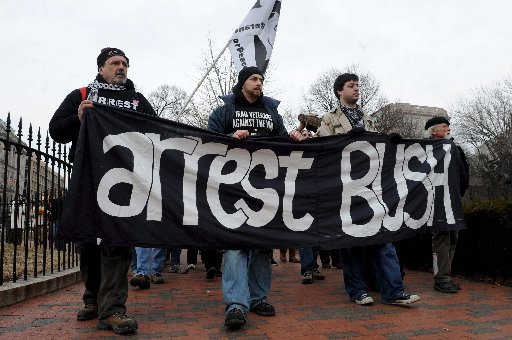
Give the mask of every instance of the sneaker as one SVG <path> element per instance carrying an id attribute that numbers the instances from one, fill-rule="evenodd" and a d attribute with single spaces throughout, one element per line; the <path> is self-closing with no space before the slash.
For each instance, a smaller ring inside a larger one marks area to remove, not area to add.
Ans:
<path id="1" fill-rule="evenodd" d="M 77 320 L 80 321 L 85 321 L 94 319 L 98 317 L 98 308 L 97 304 L 88 304 L 86 303 L 83 308 L 78 311 L 77 316 Z"/>
<path id="2" fill-rule="evenodd" d="M 313 282 L 313 276 L 311 272 L 306 272 L 303 274 L 302 283 L 303 284 L 312 284 Z"/>
<path id="3" fill-rule="evenodd" d="M 325 278 L 325 276 L 323 274 L 322 275 L 318 269 L 314 269 L 312 275 L 313 275 L 313 279 L 316 280 L 324 280 Z"/>
<path id="4" fill-rule="evenodd" d="M 274 259 L 272 256 L 271 260 L 271 264 L 274 266 L 278 266 L 278 264 Z"/>
<path id="5" fill-rule="evenodd" d="M 161 274 L 159 273 L 155 273 L 151 275 L 151 283 L 158 284 L 163 284 L 165 282 Z"/>
<path id="6" fill-rule="evenodd" d="M 211 280 L 215 278 L 217 274 L 217 269 L 215 267 L 211 267 L 207 270 L 206 274 L 206 278 L 207 280 Z"/>
<path id="7" fill-rule="evenodd" d="M 374 302 L 373 298 L 366 293 L 363 293 L 357 298 L 352 301 L 359 305 L 368 305 L 373 303 Z"/>
<path id="8" fill-rule="evenodd" d="M 195 265 L 193 264 L 188 264 L 184 269 L 179 272 L 182 274 L 186 274 L 190 272 L 188 271 L 195 271 Z"/>
<path id="9" fill-rule="evenodd" d="M 434 289 L 440 292 L 445 293 L 457 293 L 460 288 L 461 287 L 458 288 L 454 283 L 449 281 L 450 282 L 435 282 L 434 287 Z"/>
<path id="10" fill-rule="evenodd" d="M 169 271 L 169 273 L 179 273 L 180 271 L 180 265 L 178 264 L 176 265 L 171 265 Z"/>
<path id="11" fill-rule="evenodd" d="M 116 313 L 106 318 L 101 320 L 100 319 L 96 329 L 103 330 L 113 330 L 117 334 L 128 334 L 135 333 L 138 327 L 136 320 L 133 319 L 124 314 Z"/>
<path id="12" fill-rule="evenodd" d="M 401 297 L 395 298 L 395 299 L 385 303 L 389 304 L 400 305 L 406 305 L 414 303 L 420 300 L 420 296 L 412 294 L 411 295 L 403 293 Z"/>
<path id="13" fill-rule="evenodd" d="M 232 330 L 241 328 L 246 322 L 246 318 L 243 312 L 243 311 L 238 308 L 233 308 L 226 314 L 225 321 L 225 326 L 228 328 Z"/>
<path id="14" fill-rule="evenodd" d="M 275 316 L 275 308 L 270 304 L 266 302 L 261 302 L 256 305 L 250 308 L 250 312 L 253 312 L 261 316 Z"/>
<path id="15" fill-rule="evenodd" d="M 149 289 L 150 287 L 150 281 L 151 281 L 148 275 L 138 274 L 137 273 L 130 281 L 130 285 L 135 287 L 139 287 L 141 289 Z"/>

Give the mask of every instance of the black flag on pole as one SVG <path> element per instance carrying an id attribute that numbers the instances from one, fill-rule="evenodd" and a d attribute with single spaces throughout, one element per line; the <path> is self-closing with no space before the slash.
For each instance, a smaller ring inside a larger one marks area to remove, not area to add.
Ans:
<path id="1" fill-rule="evenodd" d="M 404 140 L 399 144 L 393 144 L 386 135 L 367 133 L 355 138 L 343 135 L 311 139 L 298 144 L 287 138 L 253 138 L 243 141 L 174 122 L 96 104 L 81 128 L 69 192 L 65 204 L 61 225 L 67 240 L 95 242 L 97 237 L 112 245 L 135 245 L 157 247 L 274 248 L 314 246 L 337 248 L 383 243 L 413 236 L 417 231 L 435 227 L 438 231 L 464 228 L 457 165 L 457 148 L 448 140 Z"/>

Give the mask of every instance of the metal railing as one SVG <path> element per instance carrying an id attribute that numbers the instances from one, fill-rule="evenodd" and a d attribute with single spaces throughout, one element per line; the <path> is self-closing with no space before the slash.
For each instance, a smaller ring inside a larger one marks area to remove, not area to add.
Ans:
<path id="1" fill-rule="evenodd" d="M 23 123 L 21 118 L 16 133 L 12 130 L 10 113 L 3 124 L 0 132 L 0 144 L 3 148 L 0 153 L 0 171 L 4 172 L 0 180 L 0 212 L 1 216 L 0 253 L 0 286 L 9 281 L 15 282 L 20 279 L 26 280 L 30 277 L 42 276 L 78 266 L 78 257 L 75 244 L 61 242 L 57 237 L 62 206 L 71 174 L 72 165 L 67 162 L 67 147 L 50 140 L 48 133 L 43 141 L 39 128 L 35 136 L 31 123 L 29 127 L 26 142 L 22 140 Z"/>

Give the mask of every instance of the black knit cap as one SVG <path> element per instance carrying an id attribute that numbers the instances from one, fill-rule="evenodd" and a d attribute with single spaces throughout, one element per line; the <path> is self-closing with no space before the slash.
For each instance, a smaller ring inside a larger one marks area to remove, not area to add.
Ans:
<path id="1" fill-rule="evenodd" d="M 439 116 L 437 116 L 430 119 L 426 122 L 425 127 L 424 129 L 426 130 L 431 127 L 435 125 L 441 124 L 446 123 L 444 124 L 450 125 L 450 124 L 449 120 L 445 117 Z"/>
<path id="2" fill-rule="evenodd" d="M 238 80 L 237 84 L 233 87 L 233 91 L 234 93 L 242 89 L 243 85 L 247 79 L 251 76 L 255 74 L 259 74 L 260 75 L 264 78 L 264 74 L 263 73 L 258 67 L 252 66 L 250 67 L 245 67 L 239 72 L 238 76 Z"/>
<path id="3" fill-rule="evenodd" d="M 128 66 L 129 64 L 129 59 L 122 50 L 115 48 L 109 47 L 105 47 L 107 48 L 103 48 L 97 58 L 97 64 L 98 68 L 102 67 L 109 58 L 115 56 L 121 56 L 126 58 Z"/>

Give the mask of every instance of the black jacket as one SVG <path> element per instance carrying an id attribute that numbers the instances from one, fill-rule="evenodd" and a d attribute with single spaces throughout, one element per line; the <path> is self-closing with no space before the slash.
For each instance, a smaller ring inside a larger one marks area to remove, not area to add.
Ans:
<path id="1" fill-rule="evenodd" d="M 78 117 L 78 108 L 82 100 L 80 89 L 76 89 L 69 94 L 64 100 L 54 114 L 49 125 L 49 132 L 51 137 L 58 143 L 72 143 L 69 153 L 69 160 L 73 163 L 75 151 L 75 146 L 79 132 L 81 123 Z M 125 85 L 127 90 L 120 91 L 104 89 L 98 89 L 98 101 L 105 104 L 132 110 L 142 113 L 152 115 L 157 115 L 147 100 L 141 93 L 136 92 L 132 81 L 128 79 Z M 99 74 L 96 79 L 101 82 L 105 82 Z M 87 88 L 87 96 L 91 89 Z"/>
<path id="2" fill-rule="evenodd" d="M 225 104 L 219 107 L 212 112 L 209 118 L 208 125 L 208 130 L 224 134 L 230 134 L 236 131 L 237 129 L 233 127 L 232 120 L 233 122 L 233 116 L 235 112 L 235 94 L 220 97 Z M 271 115 L 275 124 L 270 136 L 284 136 L 288 135 L 283 123 L 283 120 L 280 114 L 278 113 L 277 108 L 280 102 L 270 97 L 263 96 L 262 99 L 263 105 L 268 113 Z"/>
<path id="3" fill-rule="evenodd" d="M 463 150 L 460 146 L 456 145 L 458 153 L 458 158 L 457 160 L 459 168 L 460 176 L 460 185 L 461 197 L 464 196 L 464 195 L 467 190 L 469 186 L 469 167 L 465 154 Z"/>

